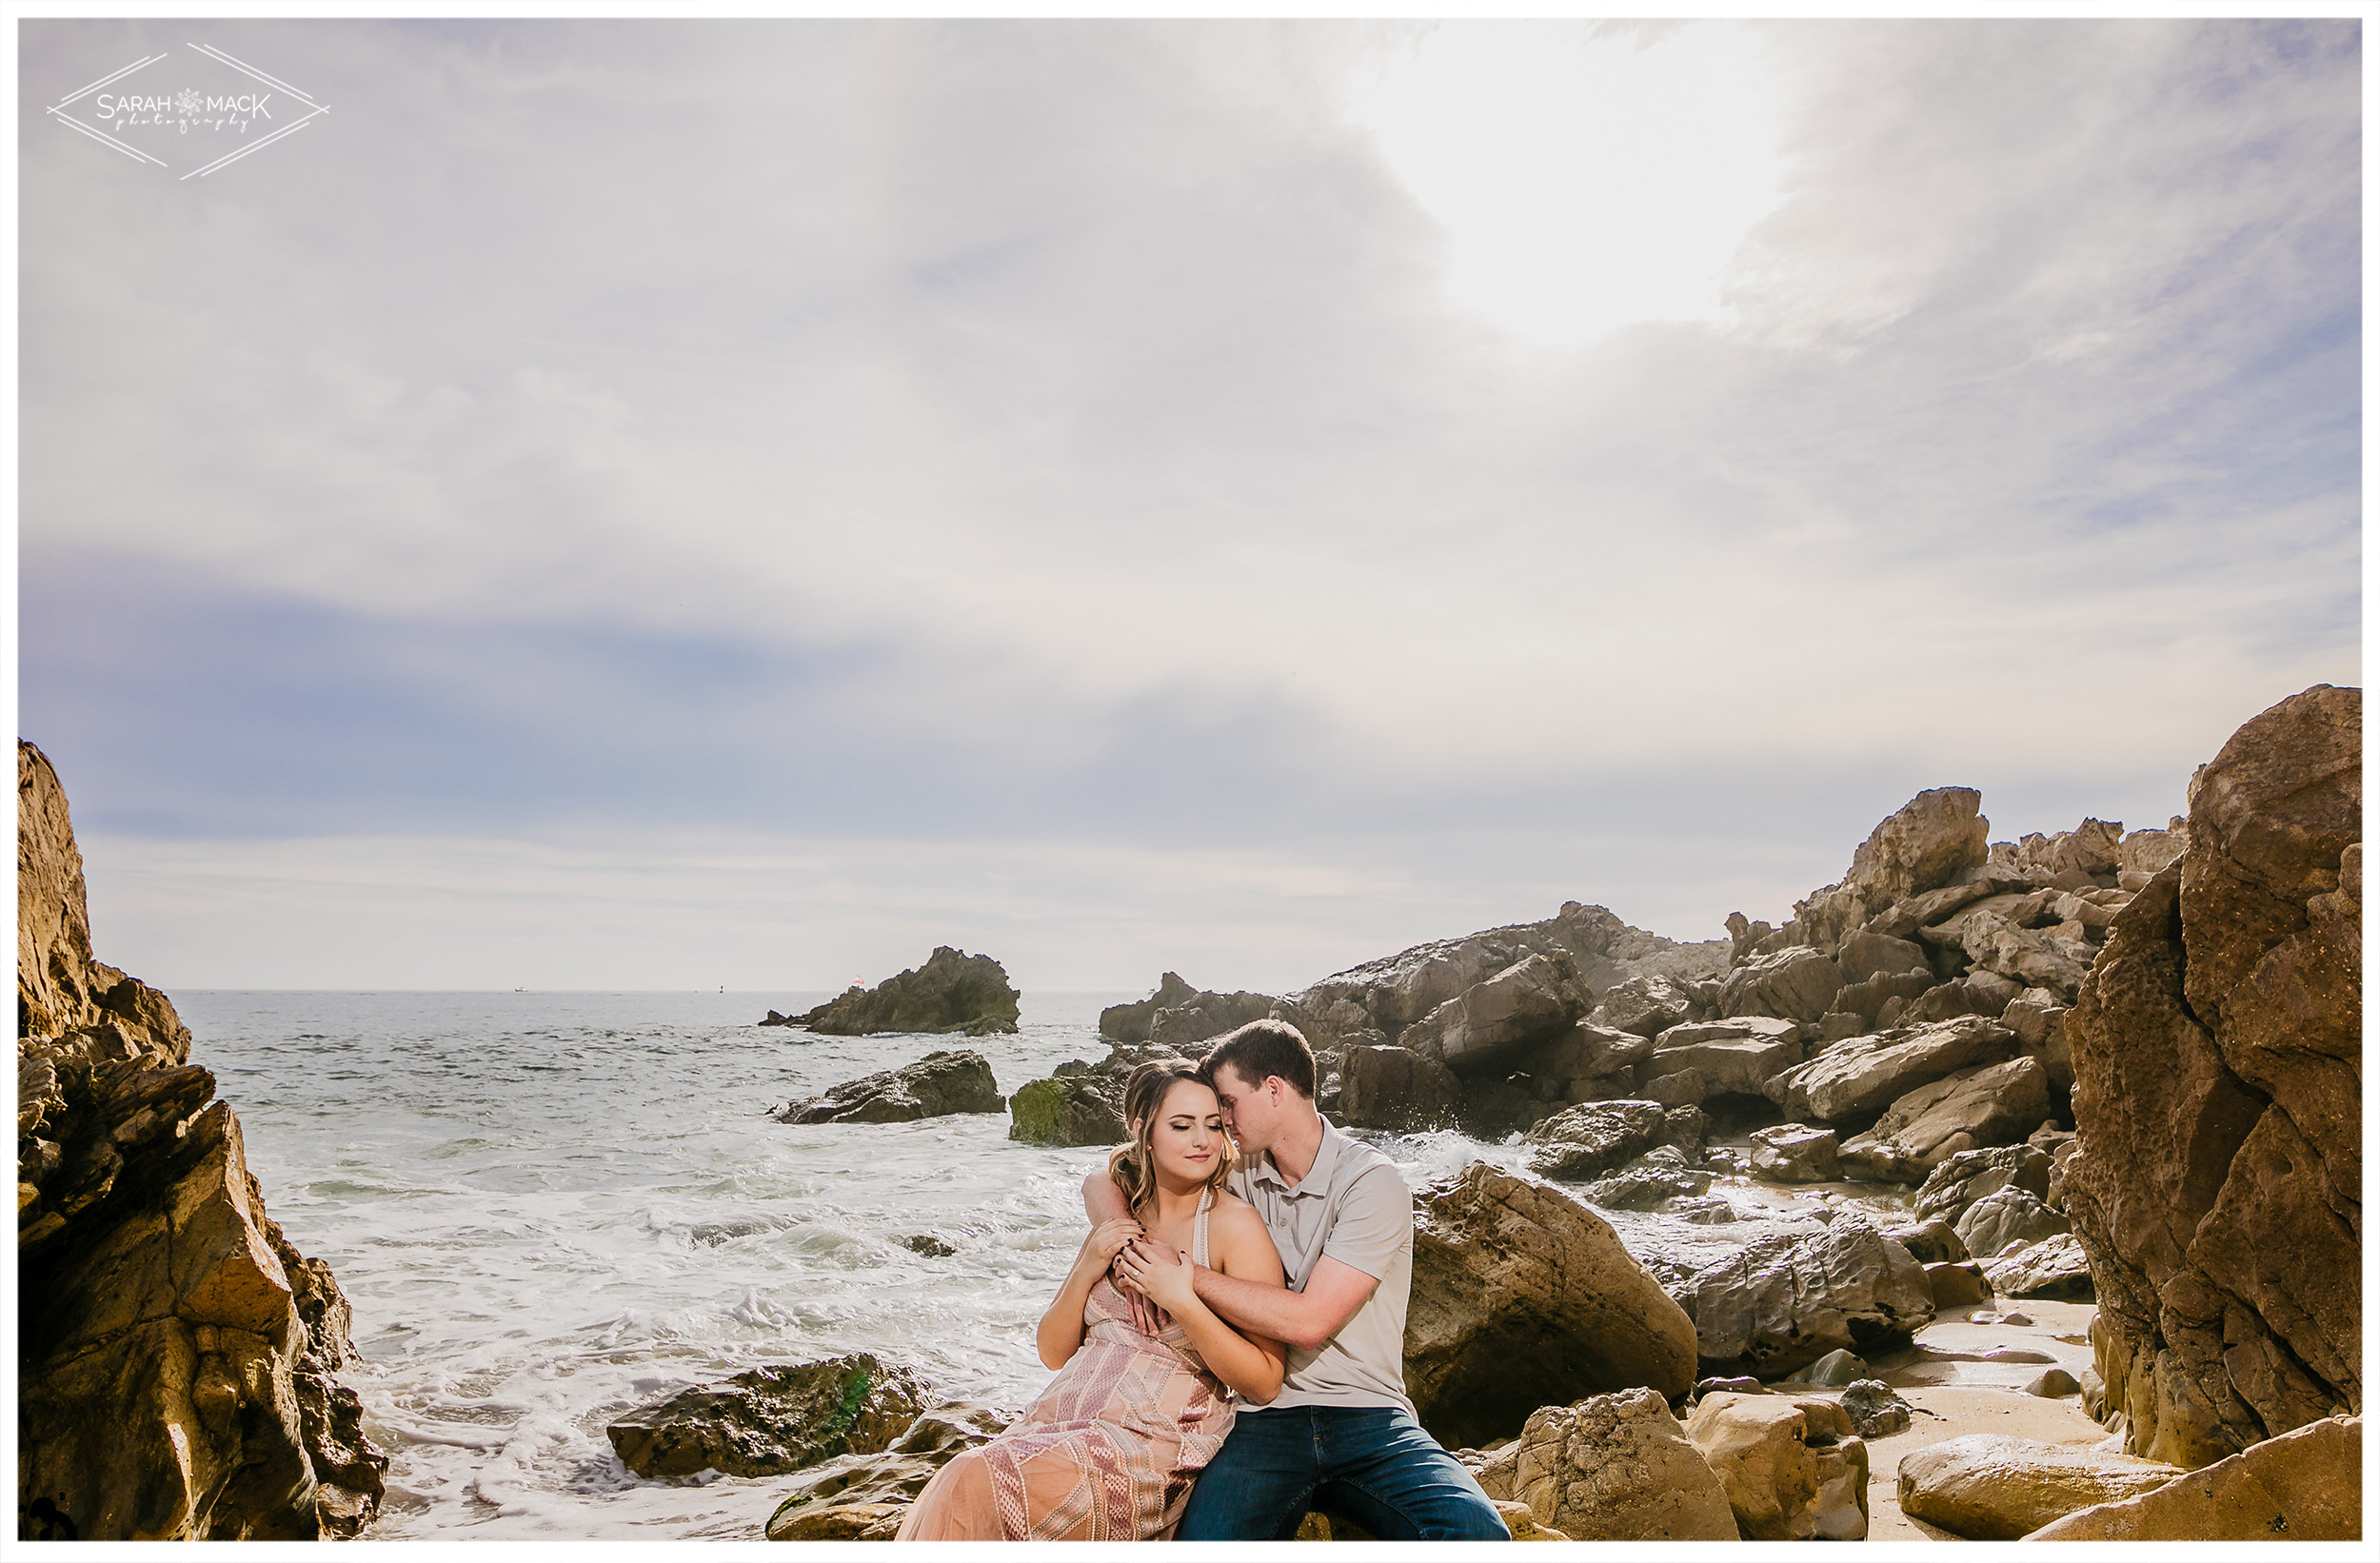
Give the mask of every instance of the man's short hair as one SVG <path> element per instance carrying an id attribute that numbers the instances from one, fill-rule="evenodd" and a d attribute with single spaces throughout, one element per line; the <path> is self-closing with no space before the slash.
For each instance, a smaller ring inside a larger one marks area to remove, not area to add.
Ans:
<path id="1" fill-rule="evenodd" d="M 1280 1019 L 1268 1018 L 1249 1022 L 1222 1036 L 1211 1046 L 1200 1067 L 1200 1076 L 1212 1083 L 1216 1071 L 1226 1063 L 1246 1082 L 1259 1085 L 1269 1077 L 1279 1077 L 1310 1101 L 1316 1093 L 1316 1066 L 1314 1054 L 1304 1036 L 1293 1025 Z"/>

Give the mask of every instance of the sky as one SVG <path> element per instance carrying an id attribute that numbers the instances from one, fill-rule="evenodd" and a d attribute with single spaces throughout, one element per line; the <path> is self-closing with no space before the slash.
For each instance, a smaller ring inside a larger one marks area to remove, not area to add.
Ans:
<path id="1" fill-rule="evenodd" d="M 31 22 L 18 31 L 18 728 L 57 764 L 87 860 L 99 956 L 161 986 L 814 990 L 884 978 L 945 943 L 999 957 L 1021 989 L 1145 991 L 1169 968 L 1201 986 L 1282 992 L 1403 946 L 1594 902 L 1672 939 L 1715 939 L 1731 910 L 1778 922 L 1917 790 L 1978 786 L 1995 838 L 2182 813 L 2189 774 L 2253 714 L 2315 683 L 2360 683 L 2360 28 L 2354 21 L 1668 23 Z M 51 105 L 140 59 L 142 90 L 255 89 L 223 56 L 269 77 L 293 131 L 200 173 L 268 128 L 117 128 L 118 148 L 61 123 Z"/>

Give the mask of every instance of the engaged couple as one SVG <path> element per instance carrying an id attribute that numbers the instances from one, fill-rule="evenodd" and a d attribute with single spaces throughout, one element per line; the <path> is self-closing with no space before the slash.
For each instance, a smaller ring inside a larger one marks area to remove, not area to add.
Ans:
<path id="1" fill-rule="evenodd" d="M 993 1441 L 953 1458 L 922 1492 L 899 1533 L 901 1540 L 1289 1539 L 1311 1509 L 1339 1516 L 1385 1540 L 1504 1540 L 1509 1533 L 1475 1479 L 1419 1427 L 1402 1381 L 1402 1346 L 1414 1245 L 1411 1197 L 1393 1162 L 1338 1131 L 1315 1109 L 1315 1057 L 1295 1027 L 1267 1019 L 1225 1035 L 1198 1065 L 1180 1058 L 1141 1064 L 1127 1082 L 1124 1108 L 1131 1137 L 1082 1187 L 1091 1231 L 1037 1333 L 1041 1358 L 1058 1375 L 1021 1420 Z"/>

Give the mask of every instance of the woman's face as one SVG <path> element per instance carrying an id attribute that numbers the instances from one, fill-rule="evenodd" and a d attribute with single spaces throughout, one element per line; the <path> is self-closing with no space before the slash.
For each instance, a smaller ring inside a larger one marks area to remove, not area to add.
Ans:
<path id="1" fill-rule="evenodd" d="M 1226 1144 L 1219 1102 L 1212 1089 L 1192 1079 L 1174 1082 L 1160 1102 L 1152 1135 L 1153 1160 L 1159 1171 L 1181 1181 L 1202 1182 L 1212 1175 L 1225 1154 Z"/>

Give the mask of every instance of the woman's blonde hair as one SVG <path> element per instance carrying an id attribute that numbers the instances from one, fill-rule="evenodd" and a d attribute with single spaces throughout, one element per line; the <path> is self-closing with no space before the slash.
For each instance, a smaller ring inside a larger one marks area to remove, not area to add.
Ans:
<path id="1" fill-rule="evenodd" d="M 1127 1079 L 1122 1108 L 1132 1138 L 1110 1153 L 1109 1176 L 1133 1208 L 1137 1210 L 1154 1198 L 1158 1184 L 1153 1153 L 1153 1138 L 1162 1102 L 1176 1082 L 1188 1081 L 1212 1089 L 1196 1063 L 1178 1058 L 1152 1060 L 1140 1065 Z M 1222 1137 L 1222 1152 L 1206 1182 L 1220 1191 L 1237 1160 L 1237 1147 L 1227 1134 Z"/>

